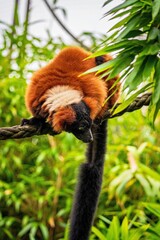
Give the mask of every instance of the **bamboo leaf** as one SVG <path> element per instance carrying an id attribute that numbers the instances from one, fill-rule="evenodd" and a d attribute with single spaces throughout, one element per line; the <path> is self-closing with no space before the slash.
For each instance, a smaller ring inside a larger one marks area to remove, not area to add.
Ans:
<path id="1" fill-rule="evenodd" d="M 106 54 L 112 52 L 117 51 L 121 49 L 126 49 L 133 48 L 133 49 L 137 47 L 144 47 L 146 43 L 142 40 L 137 40 L 133 39 L 131 40 L 122 40 L 118 42 L 115 42 L 111 44 L 106 47 L 103 48 L 103 49 L 92 54 L 89 58 L 98 56 Z"/>
<path id="2" fill-rule="evenodd" d="M 152 72 L 156 64 L 157 58 L 158 57 L 153 56 L 149 56 L 146 63 L 144 67 L 142 80 L 145 80 L 149 78 L 152 74 Z"/>
<path id="3" fill-rule="evenodd" d="M 156 65 L 155 70 L 155 77 L 154 75 L 155 79 L 155 84 L 154 91 L 152 96 L 152 100 L 153 104 L 156 104 L 160 99 L 160 59 L 159 59 Z"/>
<path id="4" fill-rule="evenodd" d="M 125 83 L 124 88 L 129 87 L 130 91 L 134 89 L 136 89 L 137 86 L 140 80 L 139 76 L 142 74 L 141 67 L 142 66 L 143 68 L 143 63 L 145 59 L 145 57 L 140 57 L 142 58 L 137 58 L 137 61 L 135 62 L 133 70 L 131 72 L 126 79 Z"/>
<path id="5" fill-rule="evenodd" d="M 147 180 L 142 174 L 138 174 L 137 172 L 136 177 L 138 181 L 139 181 L 142 186 L 144 190 L 148 196 L 152 196 L 153 192 L 152 194 L 152 189 L 149 182 Z"/>
<path id="6" fill-rule="evenodd" d="M 117 216 L 114 216 L 109 228 L 107 236 L 107 239 L 112 240 L 119 240 L 120 227 L 119 220 Z"/>
<path id="7" fill-rule="evenodd" d="M 156 203 L 143 203 L 144 207 L 146 208 L 152 213 L 156 216 L 160 218 L 160 205 Z"/>
<path id="8" fill-rule="evenodd" d="M 154 78 L 155 80 L 155 82 L 154 91 L 152 95 L 152 110 L 150 114 L 152 117 L 152 122 L 153 124 L 155 120 L 158 113 L 160 109 L 160 59 L 159 59 L 156 65 Z"/>
<path id="9" fill-rule="evenodd" d="M 96 227 L 92 226 L 92 233 L 94 233 L 99 239 L 104 240 L 105 240 L 109 239 L 105 237 Z"/>
<path id="10" fill-rule="evenodd" d="M 29 235 L 30 239 L 35 239 L 36 231 L 37 233 L 38 224 L 36 222 L 35 226 L 32 227 Z"/>
<path id="11" fill-rule="evenodd" d="M 155 19 L 159 13 L 160 9 L 160 1 L 158 0 L 154 0 L 152 6 L 152 19 L 155 20 Z"/>
<path id="12" fill-rule="evenodd" d="M 153 83 L 150 83 L 146 85 L 139 90 L 130 97 L 120 105 L 117 107 L 113 113 L 113 115 L 114 115 L 122 111 L 130 104 L 135 100 L 137 96 L 150 88 L 151 88 L 152 84 Z"/>
<path id="13" fill-rule="evenodd" d="M 156 55 L 160 50 L 160 43 L 156 42 L 158 43 L 153 44 L 149 44 L 145 46 L 143 51 L 139 54 L 139 58 L 140 57 L 147 55 Z"/>
<path id="14" fill-rule="evenodd" d="M 108 32 L 112 31 L 112 30 L 122 27 L 120 26 L 124 26 L 124 25 L 130 18 L 130 16 L 127 16 L 127 17 L 121 20 L 108 30 Z"/>
<path id="15" fill-rule="evenodd" d="M 116 13 L 113 15 L 114 16 L 109 19 L 112 20 L 118 18 L 127 14 L 132 10 L 129 9 L 128 10 L 118 13 Z"/>
<path id="16" fill-rule="evenodd" d="M 122 9 L 124 9 L 131 6 L 132 5 L 137 2 L 139 1 L 137 0 L 128 0 L 123 3 L 114 8 L 110 11 L 109 12 L 109 13 L 113 13 L 118 11 Z"/>
<path id="17" fill-rule="evenodd" d="M 90 69 L 83 73 L 84 74 L 78 75 L 80 76 L 94 72 L 98 72 L 99 73 L 105 71 L 107 69 L 112 67 L 116 61 L 116 59 L 112 59 L 114 60 L 111 60 L 100 65 Z"/>
<path id="18" fill-rule="evenodd" d="M 141 229 L 139 228 L 140 229 L 136 229 L 132 230 L 128 240 L 138 240 L 142 237 L 143 233 Z"/>
<path id="19" fill-rule="evenodd" d="M 135 27 L 139 24 L 141 16 L 140 15 L 140 14 L 137 15 L 136 13 L 136 16 L 132 17 L 133 18 L 129 21 L 128 22 L 125 26 L 124 32 L 123 30 L 118 37 L 119 40 L 124 38 L 130 31 L 135 29 Z"/>
<path id="20" fill-rule="evenodd" d="M 133 176 L 133 174 L 131 170 L 132 169 L 128 169 L 126 170 L 121 173 L 115 178 L 114 178 L 110 184 L 110 188 L 115 188 L 122 182 L 125 177 L 129 175 L 129 176 Z"/>
<path id="21" fill-rule="evenodd" d="M 151 28 L 151 30 L 149 32 L 147 40 L 148 42 L 153 40 L 157 38 L 160 33 L 160 30 L 158 28 L 155 27 Z"/>
<path id="22" fill-rule="evenodd" d="M 125 37 L 127 38 L 131 38 L 142 35 L 144 33 L 140 30 L 133 30 L 129 32 Z"/>
<path id="23" fill-rule="evenodd" d="M 148 167 L 143 164 L 139 164 L 140 167 L 144 173 L 150 176 L 154 179 L 158 181 L 160 181 L 160 174 L 157 172 Z"/>
<path id="24" fill-rule="evenodd" d="M 121 228 L 121 236 L 122 240 L 128 240 L 128 226 L 129 228 L 128 224 L 128 220 L 126 216 L 123 220 Z"/>
<path id="25" fill-rule="evenodd" d="M 42 223 L 39 225 L 41 230 L 42 234 L 44 240 L 48 240 L 49 236 L 48 230 L 46 226 Z"/>
<path id="26" fill-rule="evenodd" d="M 118 43 L 111 44 L 106 47 L 103 48 L 103 49 L 92 54 L 89 58 L 98 56 L 106 54 L 110 52 L 112 52 L 118 50 L 122 48 L 124 48 L 125 44 L 127 44 L 127 41 L 122 41 L 120 42 L 116 42 Z"/>
<path id="27" fill-rule="evenodd" d="M 142 2 L 150 6 L 152 6 L 152 4 L 151 0 L 142 0 Z"/>
<path id="28" fill-rule="evenodd" d="M 134 57 L 132 54 L 131 56 L 125 57 L 124 55 L 123 59 L 119 59 L 121 60 L 115 65 L 114 66 L 114 67 L 109 76 L 108 79 L 114 78 L 116 76 L 129 66 L 132 61 L 133 61 Z"/>
<path id="29" fill-rule="evenodd" d="M 153 117 L 153 124 L 155 120 L 158 113 L 160 109 L 160 98 L 159 101 L 156 103 L 155 108 L 154 114 Z"/>
<path id="30" fill-rule="evenodd" d="M 114 0 L 107 0 L 103 5 L 103 7 L 110 3 L 110 2 Z"/>
<path id="31" fill-rule="evenodd" d="M 32 227 L 33 223 L 30 223 L 28 224 L 22 228 L 22 229 L 18 234 L 19 237 L 25 236 L 23 235 L 26 234 Z"/>
<path id="32" fill-rule="evenodd" d="M 126 185 L 133 177 L 133 173 L 131 172 L 130 174 L 126 175 L 125 175 L 123 179 L 119 185 L 116 190 L 117 195 L 123 195 L 124 194 L 124 190 Z"/>

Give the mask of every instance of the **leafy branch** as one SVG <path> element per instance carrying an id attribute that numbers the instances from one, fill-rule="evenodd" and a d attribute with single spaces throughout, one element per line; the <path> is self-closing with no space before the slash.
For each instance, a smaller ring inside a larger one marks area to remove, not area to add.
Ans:
<path id="1" fill-rule="evenodd" d="M 0 128 L 0 140 L 13 139 L 17 139 L 22 138 L 31 137 L 35 135 L 40 135 L 49 134 L 53 136 L 58 134 L 52 130 L 51 126 L 47 123 L 46 122 L 42 129 L 41 127 L 40 129 L 36 124 L 34 125 L 27 125 L 23 126 L 19 125 L 10 127 L 6 127 Z M 126 112 L 131 112 L 139 109 L 143 106 L 148 106 L 150 102 L 151 97 L 151 93 L 147 93 L 149 94 L 144 94 L 143 96 L 139 97 L 128 106 L 120 112 L 117 113 L 119 114 L 114 114 L 115 109 L 121 105 L 119 104 L 117 104 L 114 109 L 110 110 L 107 110 L 106 114 L 104 115 L 104 119 L 108 118 L 112 118 L 123 115 Z M 98 118 L 96 123 L 100 123 L 99 122 Z"/>
<path id="2" fill-rule="evenodd" d="M 98 73 L 102 73 L 107 70 L 109 75 L 108 79 L 112 79 L 119 73 L 123 82 L 123 89 L 127 91 L 127 95 L 134 91 L 133 101 L 137 97 L 135 93 L 139 91 L 144 94 L 148 88 L 149 83 L 153 91 L 152 100 L 150 103 L 152 108 L 152 113 L 151 115 L 153 123 L 160 108 L 160 23 L 160 0 L 123 0 L 123 2 L 117 6 L 106 12 L 105 16 L 109 16 L 110 20 L 116 20 L 117 22 L 109 31 L 103 47 L 96 53 L 93 56 L 111 53 L 116 55 L 117 57 L 102 66 L 99 66 Z M 105 2 L 104 7 L 108 6 L 108 4 L 114 0 L 109 0 Z M 123 105 L 126 105 L 126 101 L 124 101 Z"/>

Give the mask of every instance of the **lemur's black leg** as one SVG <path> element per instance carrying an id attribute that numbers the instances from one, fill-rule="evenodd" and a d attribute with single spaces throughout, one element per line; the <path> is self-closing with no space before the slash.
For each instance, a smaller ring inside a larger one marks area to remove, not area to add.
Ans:
<path id="1" fill-rule="evenodd" d="M 107 137 L 106 128 L 107 122 L 104 121 L 101 125 L 96 127 L 93 131 L 94 135 L 94 141 L 88 145 L 87 154 L 87 162 L 81 165 L 80 170 L 79 177 L 79 181 L 77 186 L 76 191 L 73 208 L 72 208 L 70 224 L 70 233 L 69 240 L 88 240 L 96 209 L 101 188 L 104 162 L 105 157 L 106 145 L 106 135 Z"/>
<path id="2" fill-rule="evenodd" d="M 46 122 L 45 121 L 45 120 L 46 119 L 33 117 L 29 119 L 22 119 L 21 124 L 21 126 L 28 125 L 40 125 Z"/>

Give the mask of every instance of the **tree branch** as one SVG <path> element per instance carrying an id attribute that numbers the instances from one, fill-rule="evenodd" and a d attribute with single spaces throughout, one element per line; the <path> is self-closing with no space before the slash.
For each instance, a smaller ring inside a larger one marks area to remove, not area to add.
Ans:
<path id="1" fill-rule="evenodd" d="M 45 123 L 42 128 L 36 125 L 25 125 L 23 126 L 19 125 L 10 127 L 6 127 L 0 128 L 0 140 L 13 139 L 17 139 L 31 137 L 35 135 L 41 135 L 48 134 L 53 136 L 58 134 L 52 130 L 51 126 L 47 123 Z M 151 93 L 147 93 L 140 97 L 139 97 L 134 101 L 125 109 L 119 113 L 115 115 L 111 115 L 113 111 L 107 110 L 106 115 L 105 113 L 104 119 L 108 118 L 112 118 L 123 115 L 126 112 L 131 112 L 139 109 L 143 106 L 148 106 L 150 102 L 151 98 Z M 114 109 L 115 110 L 120 104 L 117 104 Z"/>
<path id="2" fill-rule="evenodd" d="M 48 8 L 50 11 L 52 15 L 63 29 L 66 30 L 64 31 L 68 33 L 67 34 L 73 38 L 78 44 L 81 44 L 79 45 L 87 50 L 90 50 L 87 46 L 83 44 L 84 43 L 79 40 L 78 39 L 78 38 L 74 36 L 71 32 L 61 21 L 57 16 L 54 11 L 49 4 L 47 0 L 43 0 L 45 4 Z"/>

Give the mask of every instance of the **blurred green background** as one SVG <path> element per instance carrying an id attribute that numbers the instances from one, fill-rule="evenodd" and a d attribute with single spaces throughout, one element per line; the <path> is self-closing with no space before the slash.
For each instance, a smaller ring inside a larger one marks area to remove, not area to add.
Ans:
<path id="1" fill-rule="evenodd" d="M 85 145 L 70 134 L 64 133 L 57 137 L 41 136 L 28 139 L 0 141 L 0 240 L 36 240 L 67 239 L 70 213 L 79 165 L 85 160 Z M 146 108 L 132 113 L 127 113 L 122 116 L 109 120 L 108 151 L 106 158 L 103 185 L 95 220 L 90 239 L 111 240 L 156 240 L 160 239 L 160 160 L 160 116 L 158 116 L 155 123 L 156 131 L 150 127 L 147 117 Z M 2 46 L 0 50 L 0 127 L 18 125 L 22 118 L 30 117 L 25 108 L 24 97 L 27 79 L 31 76 L 34 67 L 38 68 L 53 58 L 56 52 L 64 47 L 65 43 L 61 38 L 51 39 L 49 32 L 46 40 L 35 37 L 28 32 L 29 24 L 29 15 L 26 14 L 26 20 L 24 24 L 19 24 L 18 6 L 15 1 L 13 24 L 5 26 L 2 37 Z M 88 35 L 90 42 L 91 48 L 95 47 L 99 41 L 92 34 Z"/>

